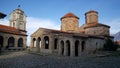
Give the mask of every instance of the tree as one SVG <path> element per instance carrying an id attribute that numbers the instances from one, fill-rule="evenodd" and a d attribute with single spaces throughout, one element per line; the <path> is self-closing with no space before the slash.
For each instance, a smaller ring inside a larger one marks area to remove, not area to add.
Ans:
<path id="1" fill-rule="evenodd" d="M 106 43 L 104 45 L 104 50 L 109 51 L 116 51 L 118 47 L 118 44 L 114 43 L 111 39 L 107 38 L 106 41 Z"/>

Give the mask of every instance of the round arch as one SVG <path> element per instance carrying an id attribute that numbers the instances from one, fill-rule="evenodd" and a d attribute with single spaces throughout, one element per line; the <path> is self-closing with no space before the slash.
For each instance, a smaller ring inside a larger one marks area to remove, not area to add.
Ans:
<path id="1" fill-rule="evenodd" d="M 8 46 L 10 47 L 14 47 L 15 43 L 15 41 L 14 37 L 9 37 L 8 42 Z"/>
<path id="2" fill-rule="evenodd" d="M 57 49 L 58 40 L 59 39 L 55 38 L 54 43 L 54 49 Z"/>
<path id="3" fill-rule="evenodd" d="M 41 39 L 42 38 L 38 37 L 38 43 L 40 49 L 41 47 Z"/>
<path id="4" fill-rule="evenodd" d="M 64 55 L 64 41 L 62 39 L 61 44 L 61 54 Z"/>
<path id="5" fill-rule="evenodd" d="M 4 39 L 3 36 L 0 36 L 0 47 L 4 47 L 3 46 Z"/>
<path id="6" fill-rule="evenodd" d="M 75 56 L 78 56 L 79 50 L 79 41 L 77 39 L 75 42 Z"/>
<path id="7" fill-rule="evenodd" d="M 33 40 L 33 47 L 36 47 L 36 38 L 33 38 L 32 42 Z"/>
<path id="8" fill-rule="evenodd" d="M 70 41 L 68 39 L 66 42 L 67 54 L 69 57 L 70 55 Z"/>
<path id="9" fill-rule="evenodd" d="M 44 37 L 45 49 L 49 49 L 49 37 L 47 36 Z"/>
<path id="10" fill-rule="evenodd" d="M 18 47 L 23 47 L 23 38 L 19 38 L 18 41 Z"/>

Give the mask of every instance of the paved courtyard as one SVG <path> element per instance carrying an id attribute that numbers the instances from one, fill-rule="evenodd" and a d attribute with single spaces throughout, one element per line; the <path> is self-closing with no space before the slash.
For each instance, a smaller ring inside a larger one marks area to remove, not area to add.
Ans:
<path id="1" fill-rule="evenodd" d="M 112 57 L 114 56 L 110 57 L 101 57 L 103 58 L 99 57 L 83 57 L 79 58 L 75 57 L 73 58 L 69 57 L 65 57 L 61 56 L 63 57 L 56 56 L 58 57 L 52 56 L 45 56 L 33 54 L 30 54 L 24 51 L 20 51 L 18 52 L 11 52 L 0 55 L 0 68 L 120 68 L 120 56 Z"/>

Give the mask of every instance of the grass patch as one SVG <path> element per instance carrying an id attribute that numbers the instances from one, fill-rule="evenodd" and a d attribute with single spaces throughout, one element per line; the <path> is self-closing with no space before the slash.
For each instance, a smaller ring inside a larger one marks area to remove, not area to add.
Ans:
<path id="1" fill-rule="evenodd" d="M 110 56 L 120 56 L 120 51 L 115 51 L 111 53 Z"/>

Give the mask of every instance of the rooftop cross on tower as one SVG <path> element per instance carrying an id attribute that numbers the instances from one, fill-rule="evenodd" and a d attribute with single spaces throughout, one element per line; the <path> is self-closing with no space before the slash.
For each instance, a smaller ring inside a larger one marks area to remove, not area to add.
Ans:
<path id="1" fill-rule="evenodd" d="M 20 5 L 18 5 L 19 10 L 20 9 Z"/>

